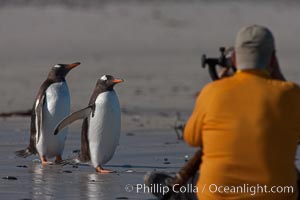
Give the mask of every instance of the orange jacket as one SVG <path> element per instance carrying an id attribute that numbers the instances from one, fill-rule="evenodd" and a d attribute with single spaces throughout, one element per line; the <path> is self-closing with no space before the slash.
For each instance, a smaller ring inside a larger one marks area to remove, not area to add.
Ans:
<path id="1" fill-rule="evenodd" d="M 186 125 L 184 132 L 184 139 L 190 145 L 203 148 L 202 164 L 200 166 L 200 177 L 197 184 L 198 188 L 198 199 L 203 200 L 223 200 L 228 199 L 233 200 L 237 199 L 241 200 L 295 200 L 297 195 L 296 182 L 297 178 L 295 166 L 295 156 L 300 133 L 300 88 L 295 84 L 271 79 L 264 71 L 254 70 L 237 72 L 234 76 L 210 83 L 203 89 L 198 97 L 194 110 Z M 293 186 L 288 194 L 276 192 L 273 186 Z M 267 191 L 256 191 L 254 195 L 253 186 L 267 186 Z M 248 193 L 245 189 L 240 192 L 233 192 L 237 185 L 248 189 Z M 224 186 L 231 187 L 231 191 L 224 192 Z M 222 186 L 220 192 L 216 191 L 216 186 Z"/>

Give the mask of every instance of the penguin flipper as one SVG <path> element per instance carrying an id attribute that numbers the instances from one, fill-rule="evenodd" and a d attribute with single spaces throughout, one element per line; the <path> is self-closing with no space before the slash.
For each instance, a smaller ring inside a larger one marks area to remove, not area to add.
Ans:
<path id="1" fill-rule="evenodd" d="M 35 101 L 32 108 L 31 122 L 30 129 L 30 137 L 29 146 L 25 149 L 14 152 L 16 156 L 25 158 L 31 155 L 34 155 L 38 153 L 36 148 L 36 144 L 39 140 L 41 132 L 42 120 L 43 108 L 45 101 L 45 92 L 49 86 L 53 83 L 53 81 L 46 79 L 48 80 L 44 81 L 40 88 Z"/>
<path id="2" fill-rule="evenodd" d="M 62 120 L 56 127 L 54 133 L 54 135 L 57 135 L 60 130 L 61 130 L 68 125 L 75 121 L 79 119 L 82 119 L 87 118 L 94 109 L 94 105 L 91 105 L 85 108 L 75 112 L 71 114 L 67 117 Z"/>
<path id="3" fill-rule="evenodd" d="M 79 160 L 82 162 L 86 162 L 90 161 L 90 151 L 88 137 L 88 129 L 89 125 L 88 122 L 88 118 L 85 118 L 83 121 L 82 127 L 81 138 L 81 149 L 79 155 Z"/>
<path id="4" fill-rule="evenodd" d="M 31 128 L 30 143 L 28 147 L 26 149 L 15 151 L 15 155 L 19 157 L 25 158 L 32 155 L 36 154 L 37 152 L 35 145 L 35 141 L 37 140 L 37 142 L 39 141 L 42 123 L 42 118 L 43 108 L 45 97 L 45 96 L 46 95 L 42 94 L 38 96 L 37 100 L 34 105 L 32 110 L 31 124 Z"/>
<path id="5" fill-rule="evenodd" d="M 39 97 L 37 101 L 35 107 L 35 116 L 36 116 L 35 118 L 37 139 L 37 142 L 35 143 L 38 143 L 40 137 L 41 131 L 42 121 L 43 113 L 43 109 L 45 97 L 45 95 L 44 94 Z"/>

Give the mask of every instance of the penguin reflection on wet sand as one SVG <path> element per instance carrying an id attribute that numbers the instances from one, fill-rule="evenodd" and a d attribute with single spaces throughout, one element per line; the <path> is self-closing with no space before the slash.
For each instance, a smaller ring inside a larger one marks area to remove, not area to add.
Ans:
<path id="1" fill-rule="evenodd" d="M 30 141 L 29 145 L 26 149 L 17 151 L 15 152 L 17 156 L 22 157 L 27 157 L 33 154 L 38 154 L 41 160 L 42 164 L 48 164 L 47 158 L 51 158 L 56 157 L 55 162 L 60 162 L 62 159 L 62 155 L 68 130 L 66 129 L 58 136 L 54 136 L 53 133 L 56 125 L 64 118 L 69 115 L 70 111 L 70 96 L 68 87 L 65 78 L 69 71 L 79 65 L 81 64 L 78 62 L 70 64 L 58 64 L 51 68 L 47 78 L 43 83 L 40 88 L 35 100 L 32 111 L 31 118 L 31 130 Z"/>
<path id="2" fill-rule="evenodd" d="M 121 79 L 117 79 L 110 75 L 103 75 L 97 82 L 94 91 L 86 108 L 73 113 L 58 124 L 54 134 L 58 134 L 64 127 L 78 119 L 83 119 L 81 135 L 81 148 L 79 156 L 79 162 L 91 162 L 96 171 L 100 173 L 111 173 L 112 171 L 103 169 L 102 165 L 108 162 L 112 158 L 119 143 L 121 128 L 121 115 L 119 101 L 113 86 L 124 81 Z"/>

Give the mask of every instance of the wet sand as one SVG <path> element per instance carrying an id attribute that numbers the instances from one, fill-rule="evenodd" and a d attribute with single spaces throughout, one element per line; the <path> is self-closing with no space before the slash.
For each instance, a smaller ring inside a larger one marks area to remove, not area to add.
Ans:
<path id="1" fill-rule="evenodd" d="M 64 166 L 54 165 L 42 166 L 39 162 L 38 157 L 32 156 L 25 159 L 16 157 L 13 152 L 24 147 L 28 144 L 28 129 L 29 119 L 19 118 L 15 118 L 0 122 L 1 127 L 0 137 L 1 141 L 0 176 L 0 198 L 3 199 L 119 199 L 153 199 L 152 194 L 137 191 L 127 192 L 124 187 L 129 184 L 134 185 L 143 184 L 143 177 L 146 172 L 155 170 L 162 171 L 173 174 L 185 163 L 186 155 L 191 156 L 195 150 L 186 147 L 184 143 L 176 139 L 175 133 L 170 130 L 138 130 L 122 133 L 119 146 L 113 159 L 104 167 L 118 172 L 113 174 L 103 175 L 96 173 L 92 167 L 88 165 L 79 165 L 77 169 L 72 166 Z M 64 153 L 64 158 L 74 157 L 73 151 L 79 149 L 79 142 L 80 138 L 78 130 L 80 124 L 78 123 L 71 127 Z M 13 180 L 1 179 L 8 176 L 14 177 L 18 180 Z"/>
<path id="2" fill-rule="evenodd" d="M 146 172 L 155 170 L 175 173 L 185 162 L 185 155 L 191 156 L 196 151 L 177 139 L 173 127 L 179 113 L 183 121 L 187 118 L 193 107 L 196 93 L 210 80 L 207 71 L 201 68 L 200 54 L 206 53 L 210 56 L 219 56 L 218 49 L 221 45 L 228 46 L 232 45 L 237 30 L 242 26 L 257 23 L 268 26 L 275 33 L 279 58 L 284 73 L 289 80 L 300 83 L 299 58 L 300 47 L 296 42 L 300 33 L 299 9 L 299 4 L 287 2 L 283 3 L 270 1 L 263 3 L 238 3 L 234 1 L 214 1 L 210 3 L 198 1 L 158 3 L 158 1 L 141 4 L 131 0 L 130 3 L 117 3 L 86 7 L 67 7 L 58 5 L 38 6 L 8 6 L 0 7 L 0 93 L 0 112 L 6 112 L 31 108 L 34 97 L 41 83 L 45 78 L 51 66 L 57 63 L 69 63 L 79 61 L 83 64 L 72 71 L 67 78 L 72 99 L 72 111 L 86 106 L 97 79 L 104 74 L 111 74 L 126 81 L 116 87 L 122 109 L 122 132 L 119 146 L 114 157 L 105 167 L 116 170 L 117 174 L 103 175 L 95 173 L 92 167 L 83 165 L 78 167 L 49 165 L 42 168 L 35 156 L 24 159 L 15 157 L 14 151 L 27 147 L 29 138 L 29 118 L 14 118 L 0 119 L 0 199 L 147 199 L 155 199 L 151 194 L 128 192 L 124 189 L 126 185 L 143 183 L 143 177 Z M 71 126 L 63 158 L 72 157 L 73 151 L 79 149 L 80 122 Z M 15 176 L 18 180 L 6 180 L 1 177 Z"/>

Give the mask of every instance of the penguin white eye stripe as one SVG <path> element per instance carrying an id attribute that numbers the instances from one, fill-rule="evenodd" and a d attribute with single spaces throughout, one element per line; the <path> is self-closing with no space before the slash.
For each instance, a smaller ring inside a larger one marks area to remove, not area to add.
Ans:
<path id="1" fill-rule="evenodd" d="M 56 68 L 60 68 L 62 66 L 58 65 L 53 66 Z"/>
<path id="2" fill-rule="evenodd" d="M 101 80 L 105 80 L 104 81 L 108 80 L 107 76 L 105 75 L 101 77 Z"/>

